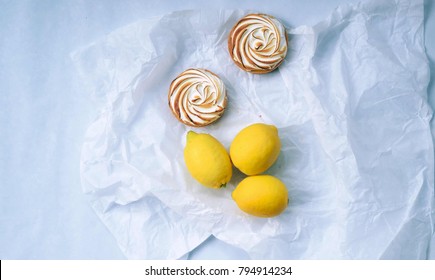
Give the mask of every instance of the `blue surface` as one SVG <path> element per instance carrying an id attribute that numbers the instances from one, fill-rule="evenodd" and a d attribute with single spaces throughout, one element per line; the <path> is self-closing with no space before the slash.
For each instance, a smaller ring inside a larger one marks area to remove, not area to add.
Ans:
<path id="1" fill-rule="evenodd" d="M 95 112 L 84 88 L 77 76 L 69 56 L 71 52 L 124 25 L 139 19 L 176 10 L 198 8 L 236 8 L 251 9 L 273 14 L 292 26 L 311 25 L 327 17 L 337 5 L 353 1 L 338 0 L 330 1 L 316 0 L 298 1 L 294 0 L 258 1 L 145 1 L 14 1 L 0 0 L 0 212 L 0 259 L 124 259 L 116 242 L 92 210 L 81 189 L 79 164 L 81 147 L 85 130 L 93 119 Z M 230 259 L 247 258 L 246 253 L 212 237 L 188 255 L 193 259 Z M 429 89 L 429 101 L 434 109 L 435 101 L 434 73 L 435 69 L 435 37 L 428 34 L 435 34 L 435 7 L 433 1 L 425 1 L 426 47 L 430 62 L 432 80 Z"/>

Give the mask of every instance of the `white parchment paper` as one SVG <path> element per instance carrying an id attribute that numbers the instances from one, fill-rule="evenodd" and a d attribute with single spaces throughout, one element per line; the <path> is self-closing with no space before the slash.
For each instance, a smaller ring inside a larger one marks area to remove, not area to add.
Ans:
<path id="1" fill-rule="evenodd" d="M 278 71 L 265 75 L 248 74 L 235 66 L 227 52 L 227 37 L 231 28 L 247 11 L 182 11 L 137 22 L 122 28 L 74 53 L 72 57 L 92 95 L 98 116 L 88 129 L 82 151 L 81 170 L 84 191 L 90 198 L 93 208 L 115 237 L 126 256 L 132 259 L 152 259 L 181 258 L 211 235 L 247 251 L 252 258 L 331 259 L 427 258 L 431 238 L 434 232 L 434 179 L 433 150 L 429 123 L 432 113 L 426 101 L 429 70 L 423 42 L 423 1 L 399 0 L 381 0 L 337 8 L 329 18 L 313 26 L 288 27 L 290 46 L 288 55 Z M 227 188 L 218 190 L 204 188 L 190 177 L 183 162 L 185 135 L 190 128 L 180 123 L 171 113 L 167 103 L 168 86 L 177 74 L 190 67 L 207 68 L 220 76 L 228 88 L 229 104 L 223 117 L 214 124 L 194 131 L 211 133 L 227 147 L 240 129 L 254 122 L 263 122 L 277 125 L 282 142 L 282 151 L 277 162 L 267 173 L 275 175 L 286 183 L 292 200 L 288 209 L 276 218 L 265 219 L 249 216 L 240 211 L 231 198 L 231 192 L 244 176 L 236 172 Z"/>

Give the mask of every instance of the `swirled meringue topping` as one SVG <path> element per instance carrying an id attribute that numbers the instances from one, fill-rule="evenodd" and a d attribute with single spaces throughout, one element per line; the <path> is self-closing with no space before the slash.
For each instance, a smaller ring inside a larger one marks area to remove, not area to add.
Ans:
<path id="1" fill-rule="evenodd" d="M 228 41 L 228 45 L 229 51 L 235 63 L 243 70 L 254 73 L 265 73 L 270 72 L 277 68 L 283 61 L 287 53 L 287 35 L 284 25 L 275 18 L 271 16 L 263 14 L 249 14 L 241 19 L 233 28 L 230 33 Z"/>
<path id="2" fill-rule="evenodd" d="M 226 90 L 224 84 L 220 78 L 213 73 L 204 69 L 187 69 L 174 79 L 170 85 L 169 94 L 169 105 L 172 111 L 179 120 L 184 123 L 191 126 L 205 126 L 217 120 L 223 113 L 225 109 L 227 101 Z"/>

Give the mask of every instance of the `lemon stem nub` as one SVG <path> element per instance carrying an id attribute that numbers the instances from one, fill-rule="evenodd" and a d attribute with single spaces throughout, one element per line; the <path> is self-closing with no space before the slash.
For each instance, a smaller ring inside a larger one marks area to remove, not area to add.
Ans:
<path id="1" fill-rule="evenodd" d="M 220 188 L 225 188 L 227 184 L 225 183 L 223 184 L 221 184 Z"/>
<path id="2" fill-rule="evenodd" d="M 189 130 L 191 131 L 188 131 L 187 136 L 188 141 L 190 139 L 194 136 L 198 134 L 197 133 L 193 131 Z"/>

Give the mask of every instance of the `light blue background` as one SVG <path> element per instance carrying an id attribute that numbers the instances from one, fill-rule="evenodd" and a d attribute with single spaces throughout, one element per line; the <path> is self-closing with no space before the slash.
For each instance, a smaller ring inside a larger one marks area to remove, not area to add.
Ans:
<path id="1" fill-rule="evenodd" d="M 85 130 L 94 118 L 95 112 L 88 96 L 78 78 L 69 56 L 71 52 L 122 26 L 143 18 L 176 10 L 199 8 L 212 9 L 227 8 L 231 9 L 238 8 L 256 10 L 274 15 L 290 26 L 312 25 L 327 17 L 336 6 L 348 2 L 356 4 L 357 0 L 290 0 L 260 1 L 255 0 L 233 1 L 81 1 L 16 1 L 0 0 L 0 259 L 125 259 L 114 239 L 93 211 L 81 189 L 79 168 L 80 152 Z M 225 259 L 248 258 L 244 252 L 211 237 L 188 256 L 194 259 Z M 431 68 L 431 83 L 429 87 L 429 101 L 434 109 L 435 101 L 434 71 L 435 64 L 435 6 L 432 0 L 425 0 L 425 32 L 426 46 Z"/>

